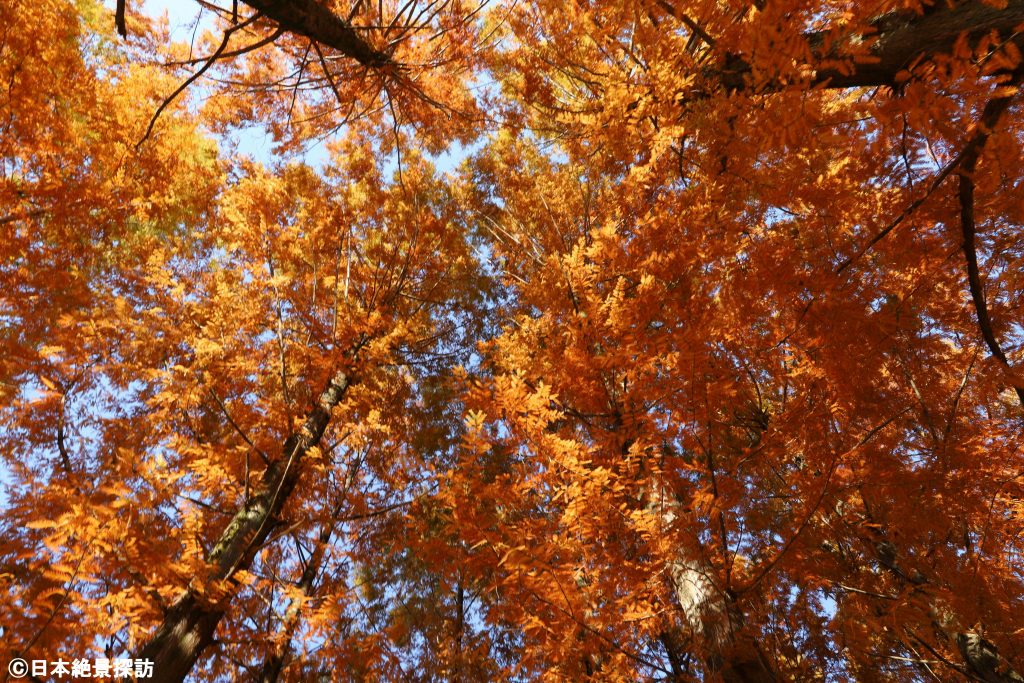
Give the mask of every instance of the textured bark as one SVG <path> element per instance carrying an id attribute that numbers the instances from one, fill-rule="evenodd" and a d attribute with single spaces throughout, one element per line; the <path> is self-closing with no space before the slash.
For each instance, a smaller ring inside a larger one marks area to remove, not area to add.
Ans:
<path id="1" fill-rule="evenodd" d="M 710 674 L 720 676 L 725 683 L 773 683 L 778 679 L 754 639 L 743 631 L 743 615 L 732 599 L 715 585 L 711 567 L 694 558 L 682 557 L 669 565 L 669 573 L 672 578 L 679 606 L 690 628 L 699 635 L 705 651 L 705 664 Z"/>
<path id="2" fill-rule="evenodd" d="M 1024 683 L 1024 678 L 1002 659 L 993 645 L 984 639 L 980 634 L 973 632 L 957 633 L 955 639 L 959 650 L 969 671 L 976 677 L 986 683 Z"/>
<path id="3" fill-rule="evenodd" d="M 950 53 L 959 37 L 965 33 L 972 41 L 993 30 L 1008 38 L 1024 20 L 1024 0 L 1011 0 L 1001 10 L 978 0 L 954 3 L 939 0 L 924 15 L 897 13 L 884 16 L 874 22 L 875 33 L 831 41 L 831 47 L 827 48 L 826 32 L 806 35 L 812 54 L 811 67 L 826 61 L 845 61 L 844 67 L 830 66 L 817 69 L 809 85 L 830 88 L 897 86 L 897 75 L 918 61 Z M 728 90 L 745 90 L 749 85 L 750 65 L 743 56 L 729 54 L 723 59 L 722 66 L 712 72 Z M 844 60 L 843 45 L 870 42 L 869 59 Z M 757 84 L 766 91 L 784 89 L 784 83 Z M 1024 45 L 1024 37 L 1015 37 L 1014 42 L 1019 46 Z"/>
<path id="4" fill-rule="evenodd" d="M 209 586 L 232 580 L 240 570 L 246 570 L 276 524 L 278 515 L 298 481 L 303 456 L 319 443 L 330 420 L 331 411 L 342 400 L 352 381 L 348 372 L 340 371 L 334 375 L 300 430 L 289 436 L 284 445 L 281 456 L 268 466 L 254 495 L 243 504 L 221 535 L 207 559 L 211 571 L 203 583 Z M 183 680 L 191 670 L 205 648 L 212 643 L 217 626 L 223 616 L 227 597 L 210 595 L 208 588 L 190 585 L 183 596 L 176 601 L 148 643 L 142 647 L 136 657 L 154 661 L 154 681 L 165 683 Z"/>
<path id="5" fill-rule="evenodd" d="M 328 7 L 314 0 L 243 0 L 246 4 L 278 23 L 280 27 L 292 33 L 304 36 L 344 54 L 367 67 L 381 67 L 391 63 L 391 57 L 375 48 L 360 36 L 357 30 L 348 22 L 334 14 Z"/>
<path id="6" fill-rule="evenodd" d="M 154 664 L 153 681 L 183 681 L 203 651 L 212 643 L 216 627 L 223 615 L 223 611 L 202 601 L 193 591 L 189 590 L 168 611 L 162 624 L 146 646 L 138 654 L 139 658 L 152 660 Z"/>
<path id="7" fill-rule="evenodd" d="M 777 677 L 752 636 L 745 632 L 743 615 L 733 598 L 716 584 L 714 570 L 705 559 L 682 553 L 666 567 L 672 582 L 678 606 L 688 627 L 702 646 L 705 666 L 709 674 L 727 683 L 775 683 Z M 675 521 L 678 504 L 670 495 L 659 492 L 652 496 L 647 510 L 656 512 L 667 528 Z"/>

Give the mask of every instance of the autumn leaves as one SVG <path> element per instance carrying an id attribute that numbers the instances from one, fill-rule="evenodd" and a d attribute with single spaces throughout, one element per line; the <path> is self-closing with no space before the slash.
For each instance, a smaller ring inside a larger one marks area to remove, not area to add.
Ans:
<path id="1" fill-rule="evenodd" d="M 100 6 L 54 2 L 0 5 L 11 30 L 2 34 L 2 299 L 0 440 L 8 485 L 0 557 L 0 620 L 9 657 L 135 655 L 154 660 L 157 679 L 364 680 L 953 680 L 1020 681 L 1021 409 L 1012 389 L 1020 362 L 1022 179 L 1019 100 L 1007 72 L 1018 68 L 1021 2 L 890 5 L 692 2 L 527 4 L 251 2 L 223 9 L 194 54 L 129 12 L 132 42 L 122 47 Z M 259 164 L 213 144 L 254 121 L 267 125 L 278 155 Z M 458 143 L 473 143 L 463 163 L 442 174 L 429 161 Z M 187 98 L 169 104 L 139 146 L 151 116 L 176 88 Z M 323 139 L 326 151 L 311 165 L 297 155 Z"/>

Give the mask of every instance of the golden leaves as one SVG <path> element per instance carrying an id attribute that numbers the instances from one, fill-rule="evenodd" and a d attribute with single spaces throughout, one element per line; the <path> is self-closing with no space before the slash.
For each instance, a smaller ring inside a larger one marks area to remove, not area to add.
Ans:
<path id="1" fill-rule="evenodd" d="M 917 20 L 852 5 L 537 2 L 502 6 L 476 23 L 474 6 L 450 2 L 419 24 L 387 24 L 416 5 L 334 6 L 407 68 L 376 75 L 260 20 L 238 37 L 266 43 L 224 66 L 203 108 L 174 107 L 136 154 L 130 151 L 154 104 L 178 82 L 110 46 L 70 6 L 54 2 L 0 9 L 13 30 L 3 49 L 5 126 L 0 216 L 11 237 L 3 242 L 0 439 L 11 483 L 2 518 L 13 539 L 0 560 L 5 634 L 44 650 L 97 647 L 97 633 L 124 649 L 145 638 L 183 592 L 225 613 L 217 638 L 226 656 L 201 664 L 196 677 L 233 678 L 284 651 L 284 677 L 303 677 L 328 660 L 341 678 L 406 679 L 410 661 L 433 679 L 641 679 L 688 661 L 748 668 L 771 661 L 776 680 L 918 675 L 895 660 L 922 644 L 957 662 L 956 634 L 981 621 L 1004 653 L 1021 645 L 1013 625 L 1021 500 L 1015 402 L 998 393 L 1009 375 L 978 354 L 957 257 L 956 199 L 935 175 L 952 163 L 988 99 L 1014 94 L 999 72 L 1020 62 L 1018 43 L 996 35 L 953 41 L 950 54 L 893 69 L 893 88 L 811 88 L 821 73 L 848 79 L 884 66 L 873 33 Z M 986 291 L 1010 340 L 1021 287 L 1020 124 L 1008 115 L 974 172 Z M 284 153 L 325 134 L 331 138 L 320 169 L 282 157 L 265 164 L 224 157 L 201 135 L 251 121 L 267 123 Z M 237 514 L 268 500 L 278 507 L 262 542 L 223 580 L 210 580 L 209 554 Z M 324 412 L 324 439 L 294 455 L 327 380 L 344 372 L 346 395 Z M 497 130 L 444 178 L 429 161 L 451 140 L 482 141 L 480 102 Z M 836 268 L 934 184 L 911 216 L 844 269 Z M 282 467 L 301 476 L 285 487 L 267 473 Z M 503 41 L 479 43 L 481 27 Z M 161 53 L 187 59 L 183 45 Z M 871 443 L 857 440 L 883 422 Z"/>

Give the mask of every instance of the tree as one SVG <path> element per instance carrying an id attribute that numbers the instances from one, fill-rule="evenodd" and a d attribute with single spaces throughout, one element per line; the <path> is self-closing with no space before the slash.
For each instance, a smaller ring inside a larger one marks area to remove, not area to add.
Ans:
<path id="1" fill-rule="evenodd" d="M 6 467 L 1 626 L 9 658 L 135 657 L 153 660 L 157 680 L 716 680 L 731 683 L 819 680 L 1024 680 L 1022 474 L 1022 135 L 1019 101 L 1024 3 L 649 2 L 320 4 L 311 0 L 254 1 L 219 10 L 197 49 L 170 43 L 166 30 L 122 3 L 111 18 L 98 4 L 50 2 L 1 5 L 3 98 L 4 332 L 2 446 Z M 279 143 L 269 164 L 232 152 L 235 130 L 263 124 Z M 301 156 L 319 139 L 330 148 L 319 169 Z M 437 170 L 444 153 L 465 159 L 452 171 Z"/>

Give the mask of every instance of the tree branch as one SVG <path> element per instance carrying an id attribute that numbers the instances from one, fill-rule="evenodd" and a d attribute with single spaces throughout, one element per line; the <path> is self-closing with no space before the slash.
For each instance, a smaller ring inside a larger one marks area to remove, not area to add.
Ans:
<path id="1" fill-rule="evenodd" d="M 992 31 L 1008 35 L 1024 22 L 1024 0 L 1010 0 L 1002 10 L 979 0 L 955 3 L 938 0 L 923 16 L 903 13 L 889 14 L 873 23 L 878 32 L 868 54 L 870 61 L 859 60 L 852 65 L 853 69 L 827 68 L 818 71 L 813 84 L 823 84 L 831 88 L 895 86 L 898 73 L 910 67 L 917 61 L 938 55 L 951 53 L 958 38 L 965 33 L 972 41 Z M 870 40 L 869 35 L 858 38 Z M 812 36 L 812 50 L 815 41 Z"/>
<path id="2" fill-rule="evenodd" d="M 329 9 L 315 0 L 244 0 L 246 4 L 278 23 L 280 27 L 289 32 L 306 37 L 329 47 L 347 56 L 368 67 L 381 67 L 393 64 L 390 56 L 374 47 L 358 34 L 356 29 L 347 21 L 336 15 Z"/>
<path id="3" fill-rule="evenodd" d="M 976 227 L 974 207 L 974 188 L 973 174 L 985 145 L 1018 90 L 1018 85 L 1024 76 L 1024 64 L 1014 71 L 1009 87 L 1002 88 L 1001 93 L 988 102 L 982 114 L 977 131 L 962 155 L 959 173 L 959 197 L 963 250 L 966 261 L 969 287 L 977 316 L 979 329 L 991 353 L 1005 368 L 1010 369 L 1010 364 L 995 335 L 985 297 L 976 251 Z M 1020 402 L 1024 407 L 1024 383 L 1013 381 L 1013 386 Z"/>
<path id="4" fill-rule="evenodd" d="M 897 75 L 920 61 L 951 53 L 958 39 L 966 34 L 971 42 L 993 31 L 1009 36 L 1024 22 L 1024 0 L 1009 0 L 1004 8 L 1000 9 L 979 0 L 955 3 L 939 0 L 924 14 L 897 12 L 885 15 L 874 21 L 867 33 L 836 37 L 831 30 L 804 34 L 811 51 L 810 66 L 818 68 L 808 85 L 842 89 L 860 87 L 897 86 Z M 751 65 L 743 55 L 725 54 L 716 69 L 710 69 L 706 75 L 718 79 L 726 89 L 740 91 L 749 89 L 748 77 L 752 74 Z M 870 43 L 867 54 L 844 54 L 842 46 Z M 779 81 L 758 86 L 769 92 L 782 90 L 786 85 Z M 1024 47 L 1024 37 L 1016 36 L 1008 40 Z"/>

